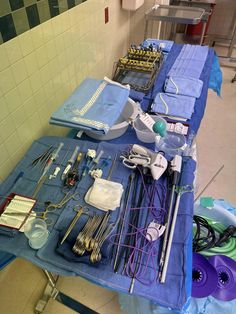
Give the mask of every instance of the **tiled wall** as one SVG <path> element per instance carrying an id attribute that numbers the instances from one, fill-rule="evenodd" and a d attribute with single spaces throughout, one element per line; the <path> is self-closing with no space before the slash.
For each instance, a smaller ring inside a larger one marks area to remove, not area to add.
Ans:
<path id="1" fill-rule="evenodd" d="M 46 21 L 53 17 L 58 15 L 67 10 L 87 0 L 0 0 L 0 43 L 5 42 L 30 29 Z"/>
<path id="2" fill-rule="evenodd" d="M 48 121 L 51 114 L 71 93 L 80 82 L 87 76 L 101 78 L 106 75 L 111 77 L 112 68 L 115 61 L 126 52 L 129 42 L 129 12 L 122 10 L 120 0 L 88 0 L 82 4 L 71 9 L 5 43 L 0 46 L 0 181 L 4 179 L 22 157 L 33 141 L 40 136 L 51 135 L 65 135 L 69 129 L 49 125 Z M 104 7 L 109 7 L 109 21 L 106 25 L 104 21 Z"/>

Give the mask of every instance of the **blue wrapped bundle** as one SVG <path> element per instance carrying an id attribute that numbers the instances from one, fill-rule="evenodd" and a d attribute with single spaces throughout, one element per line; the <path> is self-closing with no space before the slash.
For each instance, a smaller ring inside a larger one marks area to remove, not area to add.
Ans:
<path id="1" fill-rule="evenodd" d="M 185 119 L 190 119 L 194 110 L 195 99 L 196 98 L 187 96 L 171 94 L 167 93 L 158 93 L 155 98 L 152 107 L 152 111 L 156 113 L 163 114 L 170 116 L 179 117 Z"/>
<path id="2" fill-rule="evenodd" d="M 170 93 L 188 96 L 199 98 L 201 94 L 203 83 L 201 80 L 194 78 L 189 77 L 173 76 L 168 76 L 165 82 L 164 89 L 166 93 Z"/>
<path id="3" fill-rule="evenodd" d="M 208 53 L 208 47 L 206 46 L 192 45 L 184 45 L 179 55 L 175 61 L 168 74 L 168 76 L 180 76 L 184 78 L 194 78 L 199 79 L 206 61 Z"/>
<path id="4" fill-rule="evenodd" d="M 97 131 L 102 134 L 106 134 L 118 119 L 128 99 L 130 90 L 129 86 L 124 86 L 105 77 L 104 80 L 99 80 L 88 78 L 83 81 L 57 111 L 52 114 L 49 123 L 78 129 L 93 130 Z"/>

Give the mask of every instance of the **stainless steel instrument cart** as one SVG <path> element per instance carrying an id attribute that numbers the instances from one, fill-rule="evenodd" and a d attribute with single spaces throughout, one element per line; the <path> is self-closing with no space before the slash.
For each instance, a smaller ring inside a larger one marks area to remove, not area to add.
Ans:
<path id="1" fill-rule="evenodd" d="M 146 40 L 148 31 L 148 26 L 150 21 L 162 21 L 171 23 L 176 28 L 176 24 L 186 24 L 195 25 L 203 21 L 203 26 L 202 31 L 200 39 L 200 44 L 204 43 L 203 42 L 206 25 L 207 19 L 205 19 L 205 9 L 200 8 L 196 7 L 182 6 L 158 5 L 154 5 L 151 9 L 147 11 L 145 15 L 146 21 L 144 37 Z M 172 33 L 174 33 L 174 30 L 172 26 Z"/>

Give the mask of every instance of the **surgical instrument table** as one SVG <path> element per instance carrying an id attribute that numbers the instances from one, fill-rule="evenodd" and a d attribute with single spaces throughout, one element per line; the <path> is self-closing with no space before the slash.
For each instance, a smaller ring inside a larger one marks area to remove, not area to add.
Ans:
<path id="1" fill-rule="evenodd" d="M 4 237 L 5 241 L 0 241 L 0 249 L 10 252 L 29 260 L 43 269 L 44 269 L 48 279 L 48 284 L 43 297 L 37 305 L 37 312 L 40 313 L 43 309 L 47 302 L 47 299 L 52 298 L 59 300 L 64 303 L 69 303 L 70 300 L 56 289 L 56 279 L 52 278 L 50 272 L 56 273 L 62 275 L 82 276 L 91 281 L 102 285 L 111 288 L 113 274 L 102 271 L 100 272 L 95 268 L 91 269 L 82 264 L 79 268 L 79 274 L 73 270 L 68 272 L 65 267 L 66 266 L 64 261 L 59 268 L 52 256 L 54 249 L 45 251 L 45 253 L 32 250 L 27 246 L 26 240 L 23 236 L 14 238 Z M 203 116 L 206 103 L 208 85 L 213 57 L 213 50 L 210 48 L 208 59 L 201 78 L 204 83 L 204 89 L 202 94 L 197 103 L 197 109 L 192 119 L 191 128 L 196 134 Z M 171 52 L 168 57 L 167 62 L 163 66 L 155 84 L 155 93 L 163 84 L 165 74 L 172 65 L 182 46 L 178 45 L 174 45 Z M 123 136 L 124 142 L 121 137 L 111 142 L 115 144 L 130 143 L 138 143 L 133 131 L 131 129 Z M 113 289 L 116 284 L 116 290 L 125 292 L 126 283 L 129 284 L 129 278 L 122 277 L 120 282 L 114 280 Z M 9 177 L 7 182 L 0 187 L 5 190 L 11 182 L 22 166 L 22 161 L 16 170 Z M 150 298 L 151 291 L 149 286 L 146 291 L 142 289 L 140 284 L 137 288 L 138 294 Z M 186 295 L 190 296 L 190 280 L 188 271 L 185 278 L 186 285 Z M 190 251 L 187 250 L 184 255 L 185 262 L 182 264 L 189 268 L 189 260 L 187 256 Z M 190 193 L 186 198 L 185 202 L 188 201 L 189 206 L 184 205 L 183 208 L 190 208 L 192 203 Z M 191 230 L 190 226 L 191 214 L 185 217 L 190 220 L 186 222 L 186 227 L 189 232 Z M 31 184 L 24 185 L 24 193 L 30 193 Z M 54 239 L 54 234 L 56 237 L 56 233 L 52 234 L 50 243 L 48 243 L 50 248 L 51 243 L 57 243 Z M 165 288 L 163 294 L 164 301 L 169 294 Z M 191 240 L 190 236 L 185 242 L 186 246 L 189 247 Z M 93 140 L 90 139 L 89 146 L 93 148 L 95 144 Z M 26 182 L 34 183 L 33 178 L 29 177 Z M 54 195 L 58 198 L 61 195 L 57 193 L 49 193 L 50 195 Z M 176 282 L 176 274 L 172 283 L 171 290 Z M 162 295 L 158 292 L 156 300 Z M 41 195 L 47 192 L 43 188 Z M 24 182 L 21 181 L 18 188 L 20 189 L 21 185 Z M 64 212 L 68 217 L 68 213 L 65 208 Z M 89 313 L 88 309 L 84 309 L 85 313 Z M 26 156 L 27 160 L 31 155 L 27 154 Z M 33 155 L 35 156 L 35 150 L 32 150 Z M 75 146 L 78 142 L 73 140 Z M 73 141 L 66 138 L 65 141 Z M 83 141 L 83 146 L 85 145 L 86 141 Z M 102 278 L 102 273 L 104 273 L 104 278 Z M 118 289 L 120 285 L 123 289 Z M 180 289 L 185 290 L 184 286 Z M 16 245 L 22 243 L 22 246 Z M 179 304 L 177 305 L 180 307 L 183 305 Z M 37 257 L 39 253 L 41 257 Z M 192 177 L 189 182 L 192 182 Z M 73 266 L 78 269 L 78 266 Z M 190 171 L 189 175 L 192 176 Z M 82 310 L 79 311 L 83 314 Z M 54 145 L 56 144 L 54 140 Z"/>

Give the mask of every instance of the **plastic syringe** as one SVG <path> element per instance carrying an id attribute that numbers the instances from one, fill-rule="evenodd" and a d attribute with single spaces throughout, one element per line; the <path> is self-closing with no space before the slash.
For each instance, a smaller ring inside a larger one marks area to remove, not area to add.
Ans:
<path id="1" fill-rule="evenodd" d="M 50 168 L 52 164 L 56 159 L 58 156 L 60 151 L 64 145 L 64 143 L 62 142 L 60 142 L 59 146 L 56 151 L 51 154 L 51 156 L 47 162 L 44 168 L 43 173 L 38 181 L 38 183 L 40 182 L 42 178 L 46 175 Z"/>
<path id="2" fill-rule="evenodd" d="M 78 152 L 80 148 L 79 146 L 76 146 L 74 151 L 71 157 L 68 161 L 66 166 L 62 174 L 61 179 L 64 181 L 67 175 L 75 162 Z"/>

